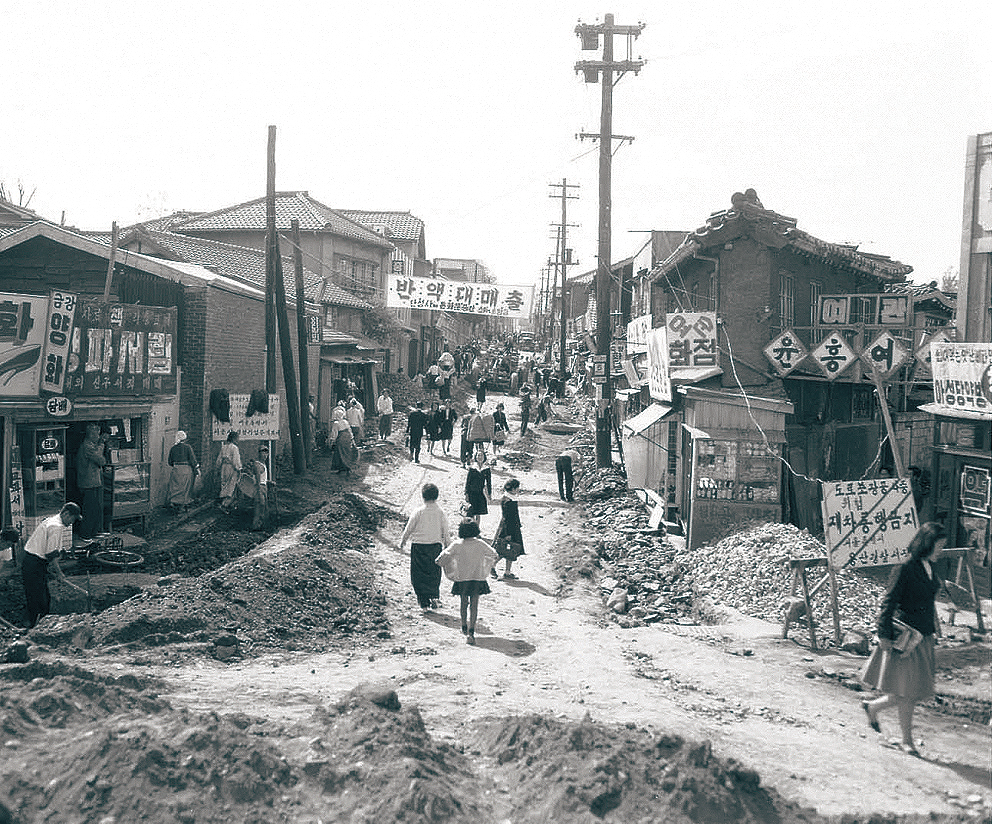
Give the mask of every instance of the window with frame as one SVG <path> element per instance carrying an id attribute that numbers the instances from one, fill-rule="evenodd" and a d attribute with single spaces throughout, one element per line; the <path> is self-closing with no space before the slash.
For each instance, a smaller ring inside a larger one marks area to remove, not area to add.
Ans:
<path id="1" fill-rule="evenodd" d="M 822 284 L 817 281 L 810 281 L 810 325 L 816 325 L 817 321 L 817 311 L 822 291 Z"/>
<path id="2" fill-rule="evenodd" d="M 330 305 L 325 305 L 323 321 L 325 327 L 329 327 L 334 329 L 338 329 L 338 307 Z"/>
<path id="3" fill-rule="evenodd" d="M 784 271 L 780 271 L 780 318 L 782 327 L 791 327 L 795 322 L 794 299 L 794 277 L 791 273 Z"/>

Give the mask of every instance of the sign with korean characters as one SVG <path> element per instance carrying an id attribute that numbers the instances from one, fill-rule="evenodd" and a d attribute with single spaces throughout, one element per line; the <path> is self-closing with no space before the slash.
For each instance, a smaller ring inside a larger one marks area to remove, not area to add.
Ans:
<path id="1" fill-rule="evenodd" d="M 696 313 L 674 312 L 666 315 L 666 327 L 668 332 L 669 364 L 671 369 L 718 366 L 717 325 L 715 312 Z"/>
<path id="2" fill-rule="evenodd" d="M 882 332 L 865 348 L 861 355 L 861 359 L 883 379 L 888 378 L 902 366 L 910 356 L 910 352 L 888 332 Z"/>
<path id="3" fill-rule="evenodd" d="M 818 309 L 818 323 L 824 325 L 852 326 L 860 324 L 880 326 L 905 326 L 910 324 L 909 305 L 909 295 L 880 294 L 823 295 L 820 299 Z"/>
<path id="4" fill-rule="evenodd" d="M 0 396 L 37 396 L 39 392 L 39 379 L 45 336 L 45 326 L 49 303 L 49 297 L 4 293 L 0 293 Z"/>
<path id="5" fill-rule="evenodd" d="M 67 367 L 65 395 L 76 396 L 168 395 L 176 393 L 177 373 L 175 356 L 176 310 L 171 308 L 113 303 L 105 304 L 98 298 L 80 297 L 76 305 L 76 314 Z"/>
<path id="6" fill-rule="evenodd" d="M 665 327 L 651 329 L 647 337 L 647 352 L 649 391 L 652 399 L 660 401 L 672 401 L 672 390 L 669 363 L 669 350 L 667 332 Z"/>
<path id="7" fill-rule="evenodd" d="M 9 497 L 11 520 L 11 526 L 20 532 L 22 539 L 27 537 L 27 526 L 25 512 L 24 490 L 20 448 L 19 445 L 12 445 L 11 450 L 11 475 L 9 491 Z"/>
<path id="8" fill-rule="evenodd" d="M 829 380 L 836 378 L 853 362 L 857 359 L 855 353 L 840 333 L 831 333 L 812 351 L 813 358 Z"/>
<path id="9" fill-rule="evenodd" d="M 833 568 L 880 566 L 902 563 L 908 556 L 907 547 L 918 529 L 919 523 L 909 480 L 905 478 L 895 479 L 882 479 L 855 481 L 824 481 L 822 502 L 825 542 Z"/>
<path id="10" fill-rule="evenodd" d="M 779 335 L 764 348 L 763 352 L 779 376 L 784 377 L 796 368 L 807 356 L 808 352 L 799 339 L 792 330 L 786 330 Z"/>
<path id="11" fill-rule="evenodd" d="M 951 411 L 967 411 L 977 413 L 992 414 L 992 388 L 989 383 L 992 376 L 992 343 L 932 343 L 931 348 L 931 367 L 933 374 L 934 403 Z"/>
<path id="12" fill-rule="evenodd" d="M 961 472 L 959 506 L 961 510 L 988 518 L 990 513 L 990 471 L 986 468 L 967 465 L 963 465 Z"/>
<path id="13" fill-rule="evenodd" d="M 387 307 L 467 313 L 526 320 L 530 319 L 534 287 L 530 285 L 526 286 L 457 281 L 390 274 L 387 280 Z"/>
<path id="14" fill-rule="evenodd" d="M 653 320 L 652 315 L 648 314 L 636 318 L 627 324 L 627 331 L 626 350 L 628 354 L 643 353 L 647 351 L 647 335 L 651 331 L 653 324 Z"/>
<path id="15" fill-rule="evenodd" d="M 232 430 L 238 432 L 240 440 L 273 441 L 280 439 L 280 404 L 279 395 L 270 393 L 268 413 L 255 412 L 250 416 L 246 415 L 251 394 L 229 394 L 230 422 L 222 422 L 212 415 L 212 441 L 224 441 Z"/>
<path id="16" fill-rule="evenodd" d="M 43 362 L 40 385 L 41 391 L 59 394 L 64 391 L 77 299 L 75 294 L 54 290 L 50 293 L 45 334 Z"/>

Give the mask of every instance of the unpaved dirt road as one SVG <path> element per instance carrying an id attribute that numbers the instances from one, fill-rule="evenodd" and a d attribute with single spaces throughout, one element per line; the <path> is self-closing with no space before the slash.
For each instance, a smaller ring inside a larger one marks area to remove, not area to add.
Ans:
<path id="1" fill-rule="evenodd" d="M 883 745 L 884 739 L 867 728 L 858 693 L 841 687 L 835 675 L 858 670 L 863 659 L 833 652 L 814 653 L 780 637 L 780 627 L 738 615 L 717 626 L 656 625 L 626 630 L 607 620 L 598 591 L 582 577 L 564 587 L 553 558 L 595 544 L 574 507 L 558 499 L 552 460 L 567 438 L 542 432 L 526 446 L 535 456 L 532 469 L 517 472 L 501 464 L 493 479 L 496 490 L 511 473 L 522 481 L 521 513 L 527 553 L 515 567 L 519 580 L 492 582 L 493 594 L 482 598 L 477 646 L 468 646 L 460 632 L 456 597 L 445 595 L 443 609 L 423 615 L 409 585 L 408 554 L 395 546 L 403 523 L 390 522 L 377 533 L 373 551 L 386 598 L 393 636 L 378 646 L 317 654 L 290 652 L 229 664 L 206 659 L 178 668 L 151 668 L 174 688 L 169 701 L 194 710 L 249 713 L 298 722 L 363 682 L 395 688 L 403 705 L 418 707 L 432 736 L 455 743 L 467 740 L 469 727 L 480 718 L 539 713 L 562 718 L 622 722 L 712 742 L 714 754 L 737 759 L 789 799 L 824 813 L 955 813 L 967 807 L 973 820 L 987 820 L 992 804 L 989 728 L 937 713 L 920 711 L 916 730 L 925 756 L 918 760 Z M 431 480 L 441 489 L 441 501 L 454 521 L 465 477 L 456 458 L 423 456 L 419 465 L 400 460 L 370 467 L 364 490 L 376 500 L 407 513 L 419 504 L 421 484 Z M 493 535 L 498 517 L 498 506 L 482 521 L 484 537 Z M 895 717 L 882 717 L 883 733 L 897 736 Z M 512 423 L 516 421 L 516 400 L 505 398 Z"/>

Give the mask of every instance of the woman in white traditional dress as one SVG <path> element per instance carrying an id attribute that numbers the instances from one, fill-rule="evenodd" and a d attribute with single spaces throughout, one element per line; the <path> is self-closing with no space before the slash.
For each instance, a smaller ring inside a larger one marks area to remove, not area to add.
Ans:
<path id="1" fill-rule="evenodd" d="M 242 467 L 242 462 L 238 444 L 239 436 L 237 432 L 232 430 L 228 435 L 225 442 L 221 447 L 216 463 L 220 473 L 220 483 L 219 506 L 225 511 L 229 511 L 233 502 Z"/>

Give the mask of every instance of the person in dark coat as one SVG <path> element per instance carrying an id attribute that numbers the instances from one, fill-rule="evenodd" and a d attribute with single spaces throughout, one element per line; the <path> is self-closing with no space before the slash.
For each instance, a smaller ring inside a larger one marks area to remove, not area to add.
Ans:
<path id="1" fill-rule="evenodd" d="M 930 521 L 921 527 L 910 543 L 908 549 L 910 556 L 893 574 L 894 579 L 883 600 L 877 624 L 878 645 L 862 670 L 862 681 L 885 694 L 881 698 L 862 702 L 870 727 L 877 732 L 881 732 L 877 719 L 878 712 L 893 706 L 897 707 L 902 737 L 902 748 L 907 754 L 919 756 L 913 737 L 913 715 L 916 704 L 927 700 L 934 695 L 935 666 L 934 637 L 941 632 L 934 599 L 942 584 L 932 565 L 941 557 L 946 538 L 944 525 Z M 896 622 L 901 622 L 915 630 L 912 648 L 894 649 L 893 642 L 902 634 Z"/>
<path id="2" fill-rule="evenodd" d="M 506 439 L 509 432 L 509 426 L 503 403 L 498 403 L 495 411 L 493 415 L 494 425 L 493 446 L 494 456 L 498 451 L 498 447 L 506 442 Z"/>
<path id="3" fill-rule="evenodd" d="M 530 416 L 532 401 L 530 391 L 525 389 L 520 403 L 521 423 L 521 435 L 525 435 L 527 431 Z"/>
<path id="4" fill-rule="evenodd" d="M 423 401 L 418 401 L 415 408 L 409 413 L 407 425 L 407 433 L 409 440 L 409 445 L 410 457 L 414 462 L 419 463 L 421 444 L 428 422 L 428 417 L 423 408 Z"/>
<path id="5" fill-rule="evenodd" d="M 478 379 L 476 397 L 480 410 L 486 401 L 487 379 L 485 375 L 481 375 Z"/>
<path id="6" fill-rule="evenodd" d="M 465 486 L 465 499 L 468 505 L 467 517 L 473 518 L 478 522 L 481 516 L 488 513 L 488 501 L 492 494 L 492 484 L 491 469 L 487 466 L 485 453 L 480 450 L 475 454 L 475 465 L 468 469 Z"/>
<path id="7" fill-rule="evenodd" d="M 504 579 L 516 579 L 511 570 L 513 562 L 521 555 L 525 554 L 518 505 L 516 498 L 520 490 L 520 481 L 515 478 L 510 478 L 504 485 L 504 493 L 501 503 L 501 517 L 492 546 L 496 551 L 499 557 L 505 560 Z M 492 577 L 496 577 L 495 567 L 492 572 Z"/>
<path id="8" fill-rule="evenodd" d="M 472 418 L 477 414 L 475 408 L 470 408 L 467 414 L 462 418 L 461 429 L 460 458 L 463 468 L 467 469 L 472 458 L 473 450 L 473 445 L 470 439 L 469 430 L 470 430 Z"/>
<path id="9" fill-rule="evenodd" d="M 439 440 L 441 441 L 444 454 L 446 455 L 450 454 L 450 448 L 453 437 L 454 425 L 458 417 L 456 410 L 450 401 L 446 401 L 440 410 L 439 431 Z"/>
<path id="10" fill-rule="evenodd" d="M 430 410 L 427 413 L 427 422 L 425 426 L 425 431 L 428 442 L 428 452 L 433 457 L 435 444 L 439 440 L 440 426 L 441 422 L 440 413 L 440 404 L 436 401 L 431 404 Z"/>

